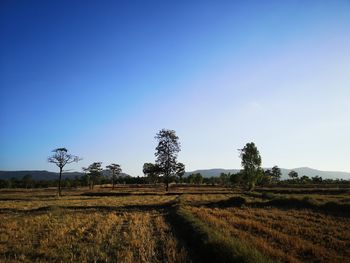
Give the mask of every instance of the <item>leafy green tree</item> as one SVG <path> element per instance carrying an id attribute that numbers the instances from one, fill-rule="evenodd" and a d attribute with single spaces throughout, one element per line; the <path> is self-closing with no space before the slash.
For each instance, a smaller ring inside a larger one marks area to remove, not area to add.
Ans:
<path id="1" fill-rule="evenodd" d="M 235 185 L 239 185 L 241 184 L 243 179 L 242 177 L 243 177 L 241 172 L 237 172 L 239 173 L 234 173 L 230 175 L 230 182 L 233 186 Z"/>
<path id="2" fill-rule="evenodd" d="M 207 177 L 209 178 L 205 178 L 207 179 L 205 180 L 207 184 L 209 184 L 213 186 L 215 185 L 215 181 L 214 177 Z"/>
<path id="3" fill-rule="evenodd" d="M 179 182 L 182 183 L 183 181 L 183 176 L 185 173 L 185 166 L 184 164 L 179 162 L 178 164 L 177 162 L 176 169 L 176 174 L 179 179 Z"/>
<path id="4" fill-rule="evenodd" d="M 301 183 L 306 183 L 310 182 L 310 178 L 308 176 L 304 175 L 303 176 L 302 175 L 300 179 Z"/>
<path id="5" fill-rule="evenodd" d="M 317 175 L 311 178 L 312 180 L 312 182 L 317 183 L 322 183 L 323 180 L 322 177 L 321 177 Z"/>
<path id="6" fill-rule="evenodd" d="M 270 169 L 266 169 L 265 171 L 264 169 L 264 174 L 269 175 L 267 176 L 271 176 L 272 173 Z"/>
<path id="7" fill-rule="evenodd" d="M 94 162 L 87 168 L 89 173 L 90 178 L 90 182 L 89 189 L 93 189 L 95 184 L 99 182 L 102 176 L 102 162 Z"/>
<path id="8" fill-rule="evenodd" d="M 12 188 L 19 188 L 20 186 L 20 182 L 17 178 L 13 177 L 12 176 L 9 180 L 9 187 Z"/>
<path id="9" fill-rule="evenodd" d="M 76 188 L 80 187 L 81 186 L 82 186 L 80 179 L 80 177 L 79 176 L 75 176 L 73 180 L 72 181 L 72 186 Z"/>
<path id="10" fill-rule="evenodd" d="M 203 180 L 203 176 L 199 173 L 195 173 L 197 174 L 194 174 L 194 183 L 197 184 L 202 184 Z"/>
<path id="11" fill-rule="evenodd" d="M 112 172 L 112 190 L 114 190 L 115 186 L 115 180 L 117 175 L 118 178 L 119 174 L 123 171 L 122 170 L 119 164 L 111 163 L 113 164 L 111 164 L 105 167 L 108 169 Z"/>
<path id="12" fill-rule="evenodd" d="M 10 187 L 9 182 L 9 180 L 4 179 L 0 179 L 0 188 L 9 188 Z"/>
<path id="13" fill-rule="evenodd" d="M 187 182 L 191 184 L 201 184 L 203 181 L 203 176 L 199 173 L 194 173 L 190 174 L 187 178 Z"/>
<path id="14" fill-rule="evenodd" d="M 322 178 L 321 176 L 322 181 L 321 182 L 326 184 L 330 184 L 339 183 L 340 182 L 339 179 L 332 179 L 330 178 L 326 179 L 322 179 Z"/>
<path id="15" fill-rule="evenodd" d="M 193 173 L 189 175 L 187 179 L 188 183 L 193 184 L 195 181 L 196 174 L 194 173 Z"/>
<path id="16" fill-rule="evenodd" d="M 169 185 L 171 178 L 175 176 L 177 171 L 177 155 L 180 150 L 180 146 L 179 139 L 174 130 L 161 129 L 155 137 L 158 141 L 158 145 L 157 145 L 155 154 L 156 158 L 156 163 L 159 167 L 163 176 L 164 182 L 166 186 L 166 191 L 168 191 Z"/>
<path id="17" fill-rule="evenodd" d="M 53 153 L 53 155 L 48 158 L 48 162 L 56 164 L 59 168 L 59 172 L 58 191 L 58 196 L 61 196 L 61 186 L 62 172 L 65 165 L 75 162 L 77 162 L 82 159 L 77 156 L 69 154 L 67 149 L 65 148 L 57 148 L 52 151 Z"/>
<path id="18" fill-rule="evenodd" d="M 253 142 L 249 143 L 247 143 L 243 149 L 239 149 L 241 161 L 242 168 L 243 179 L 247 186 L 248 190 L 253 190 L 260 176 L 262 176 L 263 172 L 263 171 L 261 167 L 262 160 L 259 152 L 257 148 Z"/>
<path id="19" fill-rule="evenodd" d="M 22 177 L 23 186 L 26 188 L 31 188 L 33 185 L 33 179 L 31 174 L 27 174 Z"/>
<path id="20" fill-rule="evenodd" d="M 289 176 L 291 180 L 297 180 L 298 178 L 298 173 L 295 171 L 293 170 L 289 172 L 288 175 Z"/>
<path id="21" fill-rule="evenodd" d="M 143 168 L 143 172 L 147 177 L 149 182 L 154 184 L 158 184 L 157 183 L 159 179 L 159 175 L 161 174 L 161 170 L 159 166 L 157 164 L 149 163 L 144 163 Z"/>
<path id="22" fill-rule="evenodd" d="M 64 187 L 71 188 L 72 186 L 72 179 L 68 178 L 65 178 L 63 181 L 63 183 Z"/>
<path id="23" fill-rule="evenodd" d="M 228 186 L 230 182 L 230 175 L 231 177 L 230 173 L 226 174 L 227 173 L 221 173 L 219 177 L 220 183 L 220 184 L 224 186 Z"/>
<path id="24" fill-rule="evenodd" d="M 276 182 L 280 180 L 282 174 L 281 170 L 278 166 L 274 166 L 273 168 L 272 166 L 271 173 L 272 181 Z"/>
<path id="25" fill-rule="evenodd" d="M 266 169 L 268 170 L 263 171 L 258 179 L 258 184 L 263 185 L 271 183 L 272 179 L 272 171 L 270 169 Z"/>

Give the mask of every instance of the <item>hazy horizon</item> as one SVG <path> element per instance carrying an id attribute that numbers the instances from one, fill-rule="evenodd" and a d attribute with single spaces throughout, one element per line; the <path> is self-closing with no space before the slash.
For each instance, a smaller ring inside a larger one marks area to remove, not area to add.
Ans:
<path id="1" fill-rule="evenodd" d="M 84 158 L 81 162 L 65 167 L 77 171 L 95 161 L 102 161 L 104 167 L 113 162 L 121 165 L 124 173 L 141 176 L 144 162 L 153 162 L 156 143 L 154 137 L 161 128 L 175 129 L 182 147 L 179 157 L 189 171 L 213 167 L 232 169 L 240 169 L 239 149 L 249 142 L 254 142 L 262 155 L 262 167 L 309 167 L 320 170 L 350 172 L 349 152 L 350 112 L 350 1 L 268 1 L 166 2 L 162 1 L 130 2 L 30 1 L 4 1 L 0 5 L 0 31 L 2 38 L 0 45 L 0 124 L 0 170 L 40 170 L 57 171 L 57 167 L 46 161 L 54 148 L 67 147 L 70 152 Z"/>
<path id="2" fill-rule="evenodd" d="M 278 168 L 289 170 L 304 169 L 308 169 L 317 170 L 321 172 L 333 172 L 346 173 L 350 173 L 349 171 L 345 171 L 333 170 L 332 171 L 328 170 L 320 170 L 316 168 L 310 167 L 295 167 L 291 168 L 285 167 L 280 167 Z M 219 167 L 215 167 L 213 168 L 201 168 L 190 170 L 186 169 L 185 173 L 192 172 L 202 170 L 239 170 L 243 168 L 239 167 L 227 168 Z M 53 169 L 31 169 L 11 170 L 0 170 L 1 171 L 7 172 L 26 171 L 44 171 L 58 173 L 60 172 L 54 167 L 50 167 Z M 70 169 L 67 165 L 67 169 L 63 169 L 63 173 L 73 173 L 78 172 L 82 173 L 84 172 L 78 169 Z M 131 174 L 127 172 L 123 171 L 121 172 L 135 177 L 138 176 L 145 176 L 143 173 L 139 174 Z M 264 169 L 268 169 L 273 167 L 261 167 Z M 109 170 L 104 167 L 103 168 L 105 170 Z"/>

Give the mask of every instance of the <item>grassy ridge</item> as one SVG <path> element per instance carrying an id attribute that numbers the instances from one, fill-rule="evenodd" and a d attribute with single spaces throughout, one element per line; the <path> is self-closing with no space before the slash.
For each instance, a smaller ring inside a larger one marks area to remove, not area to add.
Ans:
<path id="1" fill-rule="evenodd" d="M 326 213 L 333 213 L 345 215 L 350 216 L 350 203 L 343 203 L 332 201 L 325 202 L 321 203 L 309 197 L 300 198 L 296 197 L 288 197 L 278 196 L 271 194 L 261 194 L 249 193 L 246 195 L 256 198 L 267 199 L 267 201 L 249 201 L 245 198 L 240 196 L 233 197 L 226 200 L 220 201 L 216 203 L 211 204 L 212 206 L 225 207 L 240 207 L 244 205 L 252 207 L 271 207 L 288 208 L 309 209 L 317 211 L 322 211 Z"/>
<path id="2" fill-rule="evenodd" d="M 318 212 L 307 209 L 283 209 L 272 207 L 263 207 L 263 208 L 244 206 L 227 208 L 186 206 L 186 210 L 216 231 L 226 236 L 232 236 L 257 250 L 271 258 L 283 262 L 297 263 L 304 262 L 350 262 L 350 251 L 348 250 L 350 238 L 349 227 L 349 218 L 338 216 L 329 215 L 322 212 Z"/>
<path id="3" fill-rule="evenodd" d="M 221 233 L 212 228 L 207 224 L 192 214 L 183 207 L 182 206 L 178 206 L 172 215 L 172 222 L 175 227 L 182 236 L 193 250 L 193 258 L 201 262 L 233 262 L 256 263 L 274 262 L 273 260 L 267 257 L 257 250 L 232 236 Z"/>

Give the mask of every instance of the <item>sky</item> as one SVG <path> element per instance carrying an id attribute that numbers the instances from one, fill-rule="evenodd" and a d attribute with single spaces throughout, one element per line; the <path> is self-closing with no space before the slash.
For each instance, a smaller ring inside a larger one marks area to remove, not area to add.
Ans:
<path id="1" fill-rule="evenodd" d="M 105 165 L 118 162 L 125 173 L 141 177 L 143 163 L 155 161 L 156 133 L 163 128 L 175 130 L 182 146 L 177 160 L 184 162 L 187 171 L 211 168 L 240 168 L 239 151 L 247 142 L 254 142 L 260 151 L 263 167 L 279 166 L 285 168 L 310 167 L 322 170 L 350 171 L 350 1 L 249 1 L 49 1 L 1 0 L 0 8 L 0 170 L 45 170 L 56 171 L 57 167 L 46 161 L 54 148 L 66 147 L 70 152 L 84 158 L 78 163 L 67 166 L 66 170 L 79 171 L 93 162 L 100 161 Z"/>

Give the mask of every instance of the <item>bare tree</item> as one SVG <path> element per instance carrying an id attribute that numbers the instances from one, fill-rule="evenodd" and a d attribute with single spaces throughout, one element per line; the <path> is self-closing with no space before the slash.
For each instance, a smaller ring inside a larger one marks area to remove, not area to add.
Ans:
<path id="1" fill-rule="evenodd" d="M 82 159 L 77 156 L 69 154 L 67 149 L 65 148 L 57 148 L 52 151 L 53 153 L 53 155 L 49 157 L 48 158 L 48 162 L 56 164 L 59 168 L 59 179 L 58 192 L 58 196 L 61 196 L 61 183 L 62 173 L 64 166 L 70 163 L 77 162 Z"/>
<path id="2" fill-rule="evenodd" d="M 112 190 L 114 190 L 115 186 L 115 177 L 119 175 L 122 171 L 122 170 L 119 164 L 111 163 L 113 164 L 111 164 L 105 167 L 108 169 L 112 172 Z"/>

